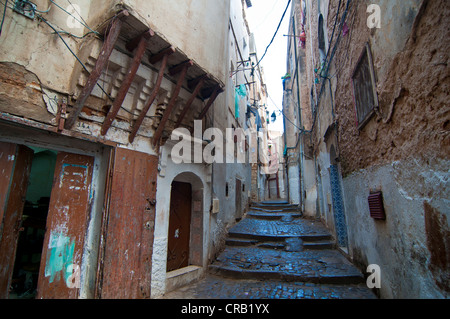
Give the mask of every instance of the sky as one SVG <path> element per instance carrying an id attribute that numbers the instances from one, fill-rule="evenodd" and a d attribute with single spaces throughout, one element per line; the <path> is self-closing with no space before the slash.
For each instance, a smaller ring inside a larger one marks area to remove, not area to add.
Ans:
<path id="1" fill-rule="evenodd" d="M 269 96 L 268 101 L 268 108 L 271 116 L 273 111 L 276 111 L 277 119 L 274 123 L 269 125 L 269 129 L 279 131 L 283 131 L 283 120 L 280 111 L 282 108 L 282 100 L 283 96 L 282 77 L 286 74 L 287 37 L 289 25 L 290 10 L 291 4 L 288 9 L 278 32 L 274 40 L 260 64 L 263 68 Z M 250 31 L 254 33 L 255 37 L 258 58 L 261 59 L 275 32 L 288 2 L 288 0 L 252 0 L 252 6 L 247 11 L 247 19 L 250 27 Z"/>

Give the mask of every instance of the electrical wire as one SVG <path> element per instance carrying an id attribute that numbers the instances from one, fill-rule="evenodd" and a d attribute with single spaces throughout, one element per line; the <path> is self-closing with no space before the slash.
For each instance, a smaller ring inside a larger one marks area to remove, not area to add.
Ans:
<path id="1" fill-rule="evenodd" d="M 325 59 L 325 64 L 327 67 L 324 76 L 321 76 L 325 79 L 329 79 L 328 74 L 330 65 L 336 52 L 338 46 L 340 42 L 342 31 L 343 26 L 347 16 L 351 2 L 351 0 L 347 0 L 346 8 L 342 16 L 341 21 L 339 27 L 338 36 L 332 50 L 328 61 Z M 320 99 L 324 90 L 325 84 L 325 80 L 322 84 L 321 89 L 317 98 L 317 103 L 316 101 L 317 108 L 315 108 L 312 115 L 313 119 L 312 126 L 310 130 L 304 130 L 300 133 L 308 132 L 309 133 L 313 131 L 319 114 L 322 111 L 319 109 L 317 109 L 320 103 Z M 330 41 L 328 51 L 331 47 L 331 43 Z M 336 15 L 336 19 L 338 18 Z M 327 54 L 328 57 L 328 52 Z"/>
<path id="2" fill-rule="evenodd" d="M 304 129 L 300 128 L 288 118 L 286 114 L 284 114 L 284 112 L 279 108 L 270 95 L 268 95 L 269 98 L 274 105 L 287 121 L 289 122 L 296 128 L 300 131 L 304 131 Z"/>
<path id="3" fill-rule="evenodd" d="M 4 4 L 4 8 L 3 15 L 0 26 L 0 35 L 1 37 L 1 33 L 2 31 L 3 25 L 5 18 L 6 14 L 6 10 L 8 2 L 8 0 L 6 0 Z"/>
<path id="4" fill-rule="evenodd" d="M 80 17 L 83 21 L 80 21 L 76 16 L 69 12 L 54 1 L 52 0 L 49 1 L 52 3 L 60 9 L 66 13 L 71 16 L 77 21 L 89 30 L 94 33 L 98 35 L 100 35 L 99 33 L 90 28 L 78 12 L 77 12 Z M 72 6 L 75 9 L 73 5 L 69 2 Z"/>
<path id="5" fill-rule="evenodd" d="M 81 14 L 72 3 L 70 0 L 67 0 L 67 1 L 74 10 L 78 15 L 84 23 L 85 26 L 89 29 L 91 28 L 87 25 L 87 23 L 84 19 Z"/>
<path id="6" fill-rule="evenodd" d="M 352 14 L 351 21 L 351 22 L 348 26 L 349 30 L 349 34 L 346 36 L 347 38 L 346 42 L 343 47 L 344 48 L 345 46 L 344 52 L 347 52 L 350 46 L 351 41 L 353 33 L 353 27 L 355 20 L 356 14 L 356 10 L 354 10 Z M 331 79 L 340 74 L 345 65 L 345 63 L 339 63 L 340 65 L 337 69 L 333 75 L 328 76 L 328 79 Z"/>
<path id="7" fill-rule="evenodd" d="M 283 110 L 279 108 L 275 101 L 273 100 L 271 96 L 267 93 L 267 96 L 271 101 L 278 111 L 279 112 L 281 113 L 284 118 L 296 128 L 301 131 L 305 131 L 305 130 L 300 128 L 288 118 L 286 114 L 284 114 Z M 260 75 L 258 71 L 257 74 L 257 75 L 260 81 L 261 81 Z"/>
<path id="8" fill-rule="evenodd" d="M 42 21 L 50 27 L 58 36 L 69 51 L 76 59 L 87 73 L 90 74 L 89 70 L 87 68 L 84 64 L 79 58 L 73 51 L 68 44 L 61 35 L 60 32 L 43 17 L 39 14 L 35 14 L 37 18 Z M 98 82 L 97 85 L 106 95 L 112 102 L 113 100 L 113 99 Z"/>
<path id="9" fill-rule="evenodd" d="M 269 48 L 272 44 L 278 32 L 287 11 L 291 2 L 291 0 L 289 0 L 281 18 L 278 25 L 276 30 L 270 42 L 266 48 L 264 53 L 262 57 L 260 58 L 258 62 L 255 66 L 254 68 L 258 67 L 258 66 L 263 59 L 267 53 Z"/>

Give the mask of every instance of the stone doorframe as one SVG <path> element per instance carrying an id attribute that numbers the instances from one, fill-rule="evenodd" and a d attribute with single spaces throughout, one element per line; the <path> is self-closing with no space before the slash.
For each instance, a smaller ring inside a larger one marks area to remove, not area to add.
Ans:
<path id="1" fill-rule="evenodd" d="M 201 267 L 203 266 L 203 218 L 203 184 L 200 178 L 191 172 L 185 172 L 176 176 L 173 181 L 188 183 L 192 185 L 192 199 L 191 216 L 190 239 L 189 265 L 195 265 Z"/>
<path id="2" fill-rule="evenodd" d="M 188 283 L 199 279 L 203 274 L 205 267 L 205 250 L 206 248 L 204 236 L 208 236 L 205 230 L 205 220 L 206 216 L 205 201 L 205 184 L 201 177 L 202 170 L 193 169 L 189 171 L 178 170 L 178 174 L 168 169 L 165 176 L 158 178 L 155 228 L 154 249 L 152 261 L 153 265 L 152 270 L 152 298 L 155 298 Z M 192 201 L 191 214 L 189 266 L 169 272 L 166 271 L 170 212 L 171 186 L 173 181 L 188 183 L 192 185 Z"/>

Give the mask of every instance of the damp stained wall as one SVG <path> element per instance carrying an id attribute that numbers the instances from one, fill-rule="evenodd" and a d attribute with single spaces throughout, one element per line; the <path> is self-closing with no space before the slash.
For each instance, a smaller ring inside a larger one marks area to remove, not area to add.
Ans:
<path id="1" fill-rule="evenodd" d="M 450 83 L 447 66 L 449 47 L 448 19 L 450 7 L 447 1 L 378 1 L 381 11 L 381 28 L 367 28 L 367 8 L 369 1 L 354 3 L 349 11 L 347 23 L 351 31 L 341 41 L 342 48 L 337 51 L 329 74 L 336 74 L 332 87 L 336 117 L 338 124 L 336 133 L 339 163 L 342 170 L 346 218 L 349 237 L 349 253 L 362 269 L 370 263 L 379 264 L 382 270 L 380 296 L 384 298 L 447 298 L 449 289 L 448 275 L 450 246 L 447 239 L 449 227 L 449 175 L 448 171 L 450 150 L 448 125 L 450 117 L 450 109 L 448 103 L 448 87 Z M 365 126 L 360 129 L 356 126 L 352 87 L 350 78 L 366 41 L 370 45 L 374 67 L 378 99 L 380 107 Z M 382 190 L 386 217 L 386 221 L 376 221 L 369 217 L 367 198 L 371 191 Z M 332 30 L 337 2 L 330 1 L 328 16 L 328 33 Z M 322 104 L 328 104 L 331 98 L 324 95 Z"/>
<path id="2" fill-rule="evenodd" d="M 73 7 L 64 5 L 57 1 L 53 3 L 42 0 L 35 1 L 38 11 L 49 11 L 36 13 L 51 25 L 37 17 L 33 20 L 13 11 L 11 1 L 7 9 L 0 42 L 0 60 L 2 64 L 0 75 L 0 111 L 48 125 L 54 126 L 57 109 L 56 100 L 66 99 L 69 107 L 73 105 L 95 64 L 103 42 L 93 35 L 91 30 L 104 30 L 106 22 L 120 10 L 127 8 L 136 18 L 140 19 L 139 27 L 150 27 L 161 37 L 174 46 L 177 50 L 191 59 L 206 73 L 220 83 L 226 83 L 225 64 L 221 63 L 227 53 L 225 47 L 228 21 L 229 1 L 217 3 L 201 0 L 185 2 L 135 1 L 94 1 L 78 0 L 72 1 Z M 156 124 L 152 118 L 156 112 L 156 105 L 166 105 L 175 84 L 165 77 L 161 86 L 160 95 L 148 113 L 133 144 L 129 145 L 127 138 L 129 134 L 132 118 L 130 111 L 141 108 L 150 93 L 158 72 L 141 63 L 141 65 L 118 115 L 105 139 L 134 150 L 155 154 L 150 142 Z M 87 100 L 73 131 L 98 140 L 104 140 L 100 133 L 100 128 L 110 104 L 100 88 L 96 87 Z M 114 82 L 112 97 L 116 93 L 132 59 L 132 55 L 114 49 L 107 68 L 100 77 L 99 83 L 105 88 Z M 68 12 L 74 14 L 76 10 L 80 13 L 79 21 L 85 21 L 90 28 L 81 26 Z M 188 99 L 191 93 L 185 89 L 181 89 L 179 105 Z M 81 66 L 75 55 L 87 67 L 87 73 Z M 197 108 L 202 107 L 197 99 L 194 103 Z M 51 26 L 60 32 L 60 38 L 54 31 Z M 123 47 L 124 43 L 119 40 L 118 46 Z"/>
<path id="3" fill-rule="evenodd" d="M 368 28 L 367 21 L 369 16 L 368 7 L 373 1 L 325 1 L 305 1 L 306 17 L 305 23 L 306 39 L 305 48 L 299 48 L 299 69 L 303 78 L 300 91 L 302 117 L 306 130 L 313 128 L 312 133 L 305 132 L 304 151 L 315 160 L 315 183 L 305 183 L 306 201 L 317 190 L 315 210 L 329 229 L 335 233 L 329 169 L 334 160 L 340 170 L 349 243 L 348 254 L 364 273 L 368 264 L 377 262 L 381 267 L 382 288 L 378 291 L 382 298 L 448 298 L 449 242 L 449 208 L 449 130 L 450 110 L 448 102 L 449 81 L 448 72 L 449 33 L 448 22 L 450 7 L 447 1 L 376 1 L 380 8 L 380 28 Z M 355 109 L 351 76 L 366 43 L 371 47 L 379 106 L 365 126 L 359 129 L 355 120 Z M 319 69 L 318 28 L 319 13 L 323 15 L 325 48 L 331 56 L 337 37 L 340 41 L 327 74 L 330 80 L 320 79 L 314 69 Z M 383 191 L 386 221 L 376 221 L 370 218 L 367 198 L 371 191 Z M 347 35 L 339 34 L 340 22 L 348 2 L 350 4 L 346 19 Z M 320 102 L 317 106 L 315 118 L 310 111 L 321 90 Z M 292 71 L 293 51 L 288 52 L 288 70 Z M 303 1 L 295 1 L 297 11 Z M 287 102 L 285 110 L 293 107 Z M 341 4 L 337 21 L 338 4 Z M 332 33 L 337 20 L 336 31 Z M 313 85 L 316 77 L 319 83 Z M 328 43 L 333 36 L 333 43 Z"/>

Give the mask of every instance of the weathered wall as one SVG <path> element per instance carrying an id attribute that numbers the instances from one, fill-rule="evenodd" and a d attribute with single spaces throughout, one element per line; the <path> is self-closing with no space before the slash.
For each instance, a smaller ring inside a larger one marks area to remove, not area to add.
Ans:
<path id="1" fill-rule="evenodd" d="M 311 125 L 312 133 L 305 133 L 305 153 L 315 158 L 316 181 L 305 186 L 308 199 L 317 190 L 317 204 L 322 220 L 335 233 L 329 166 L 335 164 L 343 176 L 342 181 L 350 255 L 363 271 L 368 264 L 376 263 L 381 266 L 382 276 L 381 297 L 393 298 L 404 297 L 448 297 L 449 246 L 448 239 L 448 181 L 449 129 L 450 109 L 448 105 L 449 75 L 447 68 L 450 6 L 446 1 L 380 1 L 374 2 L 380 6 L 381 27 L 370 29 L 367 25 L 368 16 L 367 7 L 374 1 L 306 1 L 306 46 L 300 49 L 300 70 L 305 79 L 301 85 L 302 121 Z M 363 128 L 358 129 L 355 119 L 355 110 L 351 77 L 363 49 L 368 41 L 373 57 L 377 91 L 380 108 Z M 319 77 L 318 20 L 319 13 L 323 14 L 325 33 L 325 49 L 333 59 L 326 79 Z M 382 190 L 387 217 L 385 221 L 375 221 L 369 217 L 367 197 L 374 190 Z M 340 32 L 340 24 L 344 11 L 347 16 L 345 20 L 349 32 L 345 35 Z M 306 112 L 322 90 L 319 103 L 313 114 Z M 334 35 L 333 31 L 339 2 L 341 5 Z M 339 37 L 337 49 L 333 55 L 334 44 Z M 292 63 L 292 49 L 287 58 Z M 309 100 L 302 100 L 307 91 Z M 289 112 L 288 103 L 284 109 Z M 348 2 L 349 10 L 345 12 Z"/>
<path id="2" fill-rule="evenodd" d="M 36 13 L 46 21 L 36 18 L 32 20 L 12 11 L 12 3 L 7 9 L 0 42 L 0 62 L 3 63 L 0 78 L 2 84 L 0 92 L 0 111 L 23 117 L 54 126 L 57 107 L 56 100 L 66 98 L 70 111 L 95 64 L 103 42 L 93 35 L 90 28 L 77 26 L 78 22 L 64 10 L 76 15 L 75 10 L 68 5 L 40 0 L 36 2 L 38 10 L 49 12 Z M 81 15 L 80 21 L 84 21 L 93 29 L 104 30 L 107 22 L 119 10 L 125 7 L 143 21 L 132 26 L 127 24 L 127 28 L 149 26 L 176 48 L 190 58 L 204 71 L 222 83 L 226 83 L 225 64 L 216 62 L 225 60 L 228 17 L 228 1 L 223 1 L 218 5 L 204 0 L 168 4 L 155 1 L 94 1 L 78 0 L 73 2 Z M 167 104 L 174 86 L 174 80 L 164 76 L 160 95 L 145 119 L 133 144 L 129 144 L 127 140 L 136 112 L 142 109 L 151 92 L 158 72 L 144 58 L 118 115 L 105 139 L 132 149 L 155 154 L 149 142 L 155 128 L 158 124 L 152 116 L 159 116 L 156 104 L 162 107 Z M 111 103 L 97 85 L 87 101 L 78 121 L 73 130 L 101 140 L 100 127 Z M 114 98 L 127 71 L 133 56 L 124 49 L 124 42 L 119 39 L 116 48 L 123 48 L 114 51 L 98 83 Z M 190 92 L 182 88 L 176 112 L 180 112 L 180 105 L 189 98 Z M 197 99 L 194 103 L 194 110 L 203 106 Z M 83 69 L 74 55 L 86 66 L 88 73 Z M 52 27 L 59 32 L 60 37 L 55 33 Z"/>
<path id="3" fill-rule="evenodd" d="M 224 49 L 226 56 L 223 65 L 226 72 L 226 84 L 225 91 L 217 100 L 220 106 L 213 109 L 206 115 L 209 120 L 208 125 L 221 131 L 226 140 L 226 130 L 233 128 L 247 130 L 246 116 L 247 102 L 250 98 L 250 87 L 246 84 L 247 95 L 239 100 L 238 108 L 239 115 L 236 111 L 235 102 L 236 87 L 251 81 L 248 70 L 242 71 L 244 65 L 238 62 L 249 59 L 250 47 L 250 36 L 245 17 L 245 9 L 241 0 L 231 0 L 226 24 L 227 36 Z M 213 196 L 219 200 L 219 213 L 211 215 L 209 251 L 209 258 L 213 258 L 224 246 L 228 228 L 235 224 L 237 218 L 241 218 L 249 203 L 248 191 L 251 186 L 251 165 L 246 161 L 242 163 L 237 163 L 233 152 L 227 152 L 224 144 L 224 163 L 213 163 L 212 190 Z M 236 179 L 241 180 L 241 185 L 245 185 L 245 191 L 236 188 Z M 241 207 L 236 207 L 236 194 L 240 192 L 241 202 Z"/>
<path id="4" fill-rule="evenodd" d="M 226 48 L 224 40 L 227 35 L 228 16 L 230 0 L 217 2 L 206 0 L 192 0 L 186 1 L 168 0 L 163 2 L 156 0 L 100 0 L 95 2 L 95 6 L 92 7 L 89 21 L 93 26 L 106 17 L 105 13 L 118 6 L 122 6 L 128 9 L 130 13 L 137 16 L 159 35 L 197 63 L 225 84 L 226 74 L 226 64 L 216 62 L 226 59 Z"/>
<path id="5" fill-rule="evenodd" d="M 337 51 L 334 63 L 343 68 L 337 73 L 336 102 L 336 111 L 339 122 L 339 135 L 343 174 L 347 175 L 353 171 L 376 164 L 381 164 L 409 157 L 413 154 L 426 154 L 430 157 L 447 158 L 450 150 L 448 140 L 448 125 L 450 117 L 450 110 L 448 106 L 448 92 L 449 80 L 447 67 L 449 46 L 447 39 L 449 35 L 448 25 L 449 5 L 447 1 L 426 1 L 418 16 L 418 1 L 381 2 L 381 29 L 370 29 L 366 27 L 367 10 L 367 0 L 352 8 L 356 12 L 348 14 L 355 20 L 349 27 L 351 40 L 347 46 L 341 43 L 342 48 Z M 356 128 L 351 84 L 349 80 L 366 40 L 370 43 L 374 60 L 374 67 L 377 79 L 377 89 L 380 106 L 380 114 L 376 116 L 360 131 Z"/>
<path id="6" fill-rule="evenodd" d="M 378 264 L 381 269 L 381 282 L 380 295 L 384 298 L 448 298 L 448 288 L 450 283 L 448 278 L 449 260 L 449 225 L 448 220 L 449 208 L 448 160 L 440 160 L 429 164 L 425 158 L 419 160 L 411 158 L 353 172 L 344 179 L 345 198 L 351 253 L 356 261 L 364 268 L 370 264 Z M 367 197 L 371 190 L 382 190 L 386 221 L 370 219 Z"/>
<path id="7" fill-rule="evenodd" d="M 211 202 L 210 183 L 209 179 L 211 174 L 210 170 L 207 166 L 196 164 L 176 164 L 171 160 L 170 153 L 171 147 L 165 145 L 163 153 L 163 165 L 158 178 L 158 185 L 156 197 L 157 204 L 156 208 L 155 229 L 155 235 L 153 248 L 152 265 L 152 298 L 158 297 L 166 293 L 167 274 L 166 267 L 167 263 L 168 235 L 169 225 L 171 185 L 174 179 L 179 180 L 180 176 L 186 176 L 180 181 L 192 183 L 193 196 L 192 221 L 194 221 L 195 205 L 195 192 L 200 192 L 202 198 L 201 211 L 203 224 L 198 226 L 199 230 L 191 226 L 191 234 L 198 235 L 201 239 L 201 243 L 191 241 L 190 248 L 191 252 L 196 251 L 201 255 L 199 260 L 192 261 L 196 258 L 190 258 L 190 263 L 200 267 L 206 267 L 208 262 L 210 215 L 210 206 Z"/>
<path id="8" fill-rule="evenodd" d="M 330 74 L 336 74 L 336 81 L 333 85 L 336 115 L 338 122 L 338 154 L 344 178 L 343 182 L 351 255 L 363 268 L 370 263 L 379 264 L 382 270 L 380 296 L 387 298 L 440 298 L 448 296 L 448 278 L 445 274 L 449 268 L 448 217 L 450 213 L 448 209 L 448 159 L 449 151 L 448 126 L 450 115 L 448 104 L 449 73 L 447 69 L 449 44 L 446 40 L 449 36 L 448 21 L 450 7 L 447 1 L 404 1 L 400 2 L 378 1 L 381 8 L 381 28 L 370 29 L 366 26 L 368 1 L 352 3 L 347 22 L 351 32 L 341 40 Z M 370 45 L 374 63 L 380 109 L 362 129 L 358 130 L 355 120 L 353 93 L 350 78 L 364 45 L 368 41 Z M 367 198 L 371 190 L 382 190 L 386 212 L 386 221 L 375 221 L 369 217 Z M 336 2 L 330 2 L 330 16 L 335 16 Z M 335 19 L 328 19 L 328 33 Z"/>

